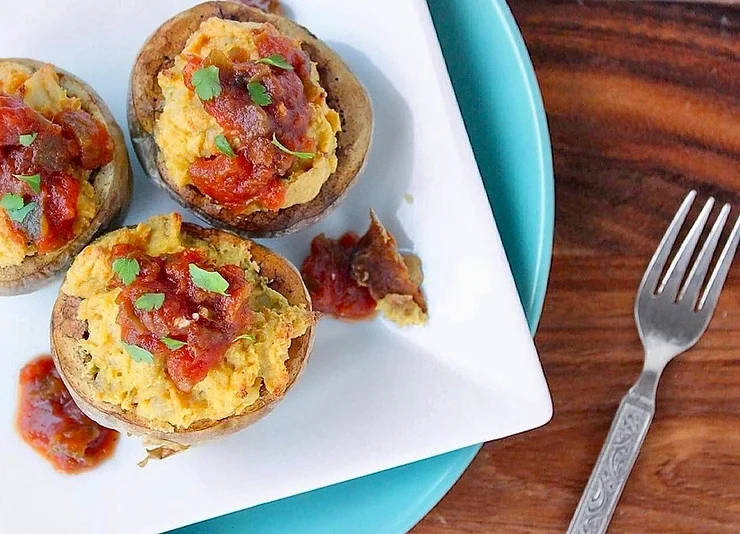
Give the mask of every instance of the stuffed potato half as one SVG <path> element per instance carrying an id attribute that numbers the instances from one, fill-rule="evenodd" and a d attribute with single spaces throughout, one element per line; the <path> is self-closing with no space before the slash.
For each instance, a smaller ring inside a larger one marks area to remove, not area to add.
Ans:
<path id="1" fill-rule="evenodd" d="M 298 378 L 310 354 L 317 315 L 311 311 L 310 297 L 295 266 L 267 248 L 223 230 L 207 229 L 183 222 L 177 213 L 153 218 L 132 228 L 124 228 L 105 235 L 84 249 L 68 272 L 53 309 L 51 327 L 52 354 L 60 374 L 76 402 L 87 415 L 102 425 L 145 438 L 146 444 L 169 452 L 235 432 L 255 422 L 271 410 Z"/>
<path id="2" fill-rule="evenodd" d="M 121 130 L 99 95 L 79 78 L 55 66 L 30 59 L 0 59 L 0 224 L 0 296 L 31 292 L 64 268 L 74 256 L 99 233 L 124 214 L 131 196 L 132 179 L 126 147 Z"/>
<path id="3" fill-rule="evenodd" d="M 335 52 L 301 26 L 285 18 L 232 2 L 205 2 L 168 20 L 146 41 L 133 67 L 129 107 L 129 126 L 135 150 L 147 173 L 177 201 L 213 225 L 224 227 L 248 237 L 273 237 L 306 227 L 316 222 L 340 201 L 361 170 L 369 147 L 372 129 L 372 108 L 366 91 Z"/>

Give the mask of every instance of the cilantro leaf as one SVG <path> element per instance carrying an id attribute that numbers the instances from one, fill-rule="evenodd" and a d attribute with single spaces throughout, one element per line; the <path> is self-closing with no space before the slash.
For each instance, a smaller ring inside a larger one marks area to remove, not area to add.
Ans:
<path id="1" fill-rule="evenodd" d="M 38 135 L 38 133 L 37 132 L 33 132 L 29 134 L 24 134 L 19 136 L 19 142 L 22 146 L 27 147 L 28 147 L 34 142 Z"/>
<path id="2" fill-rule="evenodd" d="M 223 295 L 228 296 L 226 292 L 230 284 L 217 272 L 213 272 L 202 269 L 196 265 L 191 263 L 189 266 L 189 273 L 194 284 L 201 289 Z"/>
<path id="3" fill-rule="evenodd" d="M 293 70 L 293 66 L 280 54 L 274 54 L 267 57 L 257 60 L 257 63 L 262 63 L 286 70 Z"/>
<path id="4" fill-rule="evenodd" d="M 37 204 L 35 201 L 24 205 L 24 201 L 22 196 L 10 193 L 5 193 L 0 200 L 0 207 L 6 210 L 7 214 L 12 221 L 21 223 L 32 210 L 36 208 Z"/>
<path id="5" fill-rule="evenodd" d="M 231 342 L 235 342 L 241 340 L 246 340 L 250 341 L 254 343 L 256 340 L 255 336 L 250 334 L 243 334 L 238 336 Z"/>
<path id="6" fill-rule="evenodd" d="M 253 102 L 259 106 L 266 106 L 272 103 L 272 100 L 270 96 L 267 92 L 265 86 L 258 82 L 247 83 L 247 89 Z"/>
<path id="7" fill-rule="evenodd" d="M 30 175 L 19 175 L 13 174 L 14 177 L 28 184 L 34 193 L 38 194 L 41 190 L 40 186 L 41 180 L 40 174 Z"/>
<path id="8" fill-rule="evenodd" d="M 0 200 L 0 207 L 4 208 L 8 212 L 9 212 L 21 209 L 24 205 L 24 201 L 22 196 L 10 193 L 5 193 Z"/>
<path id="9" fill-rule="evenodd" d="M 149 363 L 154 363 L 154 358 L 152 353 L 136 345 L 131 345 L 124 342 L 120 341 L 121 346 L 125 349 L 133 360 L 138 363 L 144 362 Z"/>
<path id="10" fill-rule="evenodd" d="M 299 152 L 293 151 L 289 149 L 280 143 L 277 139 L 275 133 L 273 133 L 272 144 L 278 147 L 282 151 L 286 153 L 290 154 L 301 159 L 311 159 L 315 157 L 315 153 L 307 152 Z"/>
<path id="11" fill-rule="evenodd" d="M 221 86 L 219 80 L 219 68 L 212 64 L 211 66 L 199 69 L 194 72 L 191 79 L 192 84 L 197 95 L 201 100 L 208 101 L 220 95 L 221 91 Z"/>
<path id="12" fill-rule="evenodd" d="M 231 146 L 229 142 L 223 134 L 219 134 L 215 139 L 215 143 L 216 147 L 222 154 L 226 155 L 231 158 L 236 157 L 236 155 Z"/>
<path id="13" fill-rule="evenodd" d="M 162 306 L 165 299 L 165 293 L 147 293 L 142 295 L 136 300 L 134 304 L 137 309 L 148 311 L 159 310 Z"/>
<path id="14" fill-rule="evenodd" d="M 135 279 L 139 273 L 140 267 L 137 260 L 132 258 L 119 258 L 114 261 L 112 265 L 113 270 L 125 285 L 130 285 Z"/>
<path id="15" fill-rule="evenodd" d="M 36 202 L 30 202 L 20 209 L 14 210 L 8 212 L 10 219 L 16 222 L 22 223 L 26 217 L 30 212 L 36 208 L 37 204 Z"/>
<path id="16" fill-rule="evenodd" d="M 21 223 L 23 222 L 30 212 L 34 210 L 37 206 L 37 202 L 30 202 L 20 209 L 8 212 L 10 219 L 16 222 Z"/>
<path id="17" fill-rule="evenodd" d="M 187 345 L 185 342 L 167 337 L 164 337 L 159 340 L 166 345 L 169 349 L 174 351 Z"/>

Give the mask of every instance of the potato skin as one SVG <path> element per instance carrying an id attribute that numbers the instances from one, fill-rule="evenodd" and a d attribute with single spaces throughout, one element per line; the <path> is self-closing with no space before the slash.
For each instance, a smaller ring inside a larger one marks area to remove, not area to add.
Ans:
<path id="1" fill-rule="evenodd" d="M 181 13 L 166 22 L 147 40 L 139 54 L 133 68 L 131 80 L 128 112 L 130 133 L 135 151 L 143 167 L 152 180 L 169 193 L 173 199 L 208 223 L 218 227 L 229 229 L 245 237 L 275 237 L 300 230 L 316 223 L 340 202 L 356 179 L 364 164 L 372 136 L 373 116 L 371 102 L 364 88 L 337 54 L 303 27 L 285 18 L 233 2 L 206 2 Z M 273 24 L 281 33 L 302 40 L 304 49 L 317 64 L 321 84 L 327 92 L 327 103 L 341 115 L 342 131 L 338 133 L 337 169 L 323 185 L 317 197 L 308 203 L 293 206 L 274 212 L 263 211 L 244 215 L 237 215 L 212 201 L 191 185 L 180 189 L 169 177 L 161 154 L 153 137 L 155 121 L 163 103 L 163 97 L 156 78 L 159 71 L 171 67 L 175 56 L 181 52 L 187 39 L 199 26 L 202 21 L 213 16 L 229 20 L 267 22 Z"/>
<path id="2" fill-rule="evenodd" d="M 20 265 L 0 268 L 0 296 L 5 296 L 29 293 L 48 283 L 71 262 L 72 258 L 96 236 L 110 227 L 121 222 L 126 214 L 131 197 L 133 180 L 126 147 L 122 131 L 101 97 L 87 84 L 75 76 L 55 66 L 61 83 L 73 89 L 76 96 L 87 97 L 102 115 L 115 146 L 113 161 L 100 170 L 95 178 L 99 208 L 90 225 L 63 247 L 55 251 L 43 255 L 27 257 Z M 3 58 L 0 62 L 11 62 L 25 65 L 37 70 L 46 63 L 24 58 Z"/>
<path id="3" fill-rule="evenodd" d="M 269 413 L 283 396 L 268 394 L 264 395 L 244 413 L 217 421 L 209 420 L 197 422 L 186 430 L 165 432 L 149 429 L 145 420 L 124 412 L 117 406 L 96 400 L 92 382 L 86 379 L 85 355 L 78 343 L 86 334 L 86 325 L 77 319 L 77 310 L 82 299 L 66 295 L 60 290 L 52 312 L 51 327 L 51 352 L 60 376 L 69 390 L 75 402 L 86 415 L 103 426 L 140 437 L 166 451 L 176 452 L 189 446 L 216 439 L 236 432 L 252 424 Z M 269 286 L 283 295 L 291 305 L 303 304 L 311 311 L 310 296 L 297 269 L 287 260 L 258 244 L 251 241 L 250 248 L 253 258 L 260 267 L 260 273 L 270 281 Z M 285 393 L 291 388 L 305 367 L 313 344 L 315 326 L 311 326 L 304 335 L 292 341 L 287 362 L 289 380 Z M 182 231 L 200 239 L 212 241 L 243 240 L 239 236 L 220 229 L 209 229 L 183 222 Z"/>

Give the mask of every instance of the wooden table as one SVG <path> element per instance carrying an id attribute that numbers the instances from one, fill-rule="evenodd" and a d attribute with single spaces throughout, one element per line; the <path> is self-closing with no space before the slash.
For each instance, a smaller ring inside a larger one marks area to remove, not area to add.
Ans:
<path id="1" fill-rule="evenodd" d="M 565 532 L 620 400 L 640 371 L 643 354 L 633 321 L 633 299 L 645 266 L 677 206 L 690 187 L 699 190 L 701 200 L 711 194 L 740 208 L 740 12 L 739 8 L 687 5 L 530 1 L 512 1 L 512 8 L 529 48 L 543 93 L 553 145 L 556 182 L 556 221 L 555 246 L 548 293 L 536 340 L 554 401 L 554 419 L 542 429 L 486 445 L 446 498 L 414 529 L 415 534 Z M 712 324 L 697 347 L 669 365 L 659 387 L 657 415 L 615 514 L 610 533 L 739 533 L 740 524 L 740 261 L 736 261 Z"/>

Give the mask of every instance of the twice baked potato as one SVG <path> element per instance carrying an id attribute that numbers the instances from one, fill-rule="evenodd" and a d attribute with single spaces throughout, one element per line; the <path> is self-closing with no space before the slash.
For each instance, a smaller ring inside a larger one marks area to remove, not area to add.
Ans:
<path id="1" fill-rule="evenodd" d="M 134 64 L 130 86 L 129 125 L 134 148 L 147 174 L 181 204 L 215 226 L 224 227 L 248 237 L 272 237 L 301 229 L 316 222 L 339 202 L 357 176 L 365 160 L 372 134 L 372 109 L 366 90 L 334 51 L 302 27 L 286 18 L 233 2 L 205 2 L 168 20 L 146 41 Z"/>
<path id="2" fill-rule="evenodd" d="M 154 217 L 134 228 L 123 228 L 102 236 L 83 250 L 71 265 L 53 308 L 51 326 L 52 354 L 60 375 L 78 406 L 91 418 L 101 425 L 144 438 L 151 456 L 161 458 L 189 446 L 238 431 L 267 414 L 295 382 L 311 351 L 317 314 L 312 311 L 310 297 L 295 266 L 264 247 L 226 231 L 184 223 L 178 214 Z"/>
<path id="3" fill-rule="evenodd" d="M 126 148 L 121 130 L 99 95 L 79 78 L 52 65 L 29 59 L 0 59 L 0 296 L 31 292 L 61 270 L 96 235 L 124 213 L 131 195 L 132 179 Z"/>

